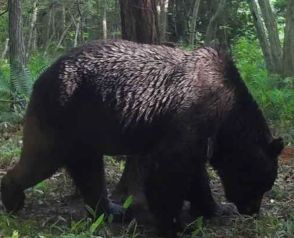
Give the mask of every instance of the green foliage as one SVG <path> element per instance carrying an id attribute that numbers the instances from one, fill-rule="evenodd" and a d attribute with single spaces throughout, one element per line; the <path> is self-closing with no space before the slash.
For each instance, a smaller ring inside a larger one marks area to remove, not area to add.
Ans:
<path id="1" fill-rule="evenodd" d="M 50 64 L 52 60 L 48 57 L 45 57 L 41 54 L 35 54 L 31 56 L 28 64 L 28 68 L 30 72 L 32 77 L 32 81 L 35 81 L 39 76 Z"/>
<path id="2" fill-rule="evenodd" d="M 133 202 L 133 196 L 131 195 L 129 196 L 128 197 L 123 204 L 123 208 L 126 209 L 128 209 L 131 205 Z"/>
<path id="3" fill-rule="evenodd" d="M 267 119 L 274 125 L 275 129 L 279 131 L 279 134 L 284 135 L 288 141 L 294 141 L 294 131 L 293 127 L 294 115 L 294 94 L 293 81 L 288 78 L 285 79 L 277 75 L 271 76 L 267 73 L 264 60 L 259 46 L 256 40 L 248 40 L 244 38 L 240 38 L 235 44 L 233 50 L 237 63 L 243 78 L 264 112 Z"/>
<path id="4" fill-rule="evenodd" d="M 32 88 L 34 82 L 38 77 L 47 67 L 50 63 L 48 59 L 39 54 L 35 54 L 37 55 L 32 55 L 28 63 L 28 67 L 23 70 L 23 72 L 16 72 L 11 76 L 9 64 L 7 60 L 0 60 L 0 122 L 8 121 L 11 122 L 19 122 L 23 118 L 25 106 L 29 99 Z M 11 105 L 13 101 L 12 98 L 16 99 L 18 103 L 15 104 L 12 111 Z"/>
<path id="5" fill-rule="evenodd" d="M 18 231 L 14 231 L 11 237 L 12 238 L 19 238 L 19 234 Z"/>
<path id="6" fill-rule="evenodd" d="M 5 15 L 0 16 L 0 56 L 1 58 L 1 54 L 3 51 L 5 46 L 5 42 L 8 37 L 8 13 L 3 14 Z M 1 7 L 0 5 L 0 12 L 5 11 L 5 8 L 1 9 L 2 5 Z M 1 4 L 1 0 L 0 2 Z"/>
<path id="7" fill-rule="evenodd" d="M 90 233 L 93 234 L 97 232 L 98 231 L 99 231 L 104 224 L 105 216 L 104 214 L 101 214 L 94 223 L 92 223 L 89 229 Z"/>
<path id="8" fill-rule="evenodd" d="M 198 218 L 194 221 L 192 223 L 188 224 L 184 231 L 185 233 L 188 230 L 192 231 L 191 232 L 191 238 L 195 238 L 201 236 L 201 237 L 205 237 L 204 226 L 204 224 L 203 217 L 200 217 Z"/>

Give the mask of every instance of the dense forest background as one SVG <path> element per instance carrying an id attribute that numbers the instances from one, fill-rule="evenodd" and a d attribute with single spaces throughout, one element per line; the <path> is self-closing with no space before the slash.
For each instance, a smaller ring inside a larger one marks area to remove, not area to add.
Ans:
<path id="1" fill-rule="evenodd" d="M 294 0 L 0 0 L 0 177 L 18 158 L 20 153 L 22 121 L 33 83 L 44 70 L 61 55 L 72 48 L 93 40 L 108 39 L 125 39 L 143 43 L 162 44 L 187 50 L 192 50 L 200 46 L 209 46 L 220 47 L 231 53 L 245 81 L 264 113 L 274 134 L 283 137 L 287 147 L 282 157 L 279 177 L 273 190 L 265 199 L 267 211 L 264 216 L 257 220 L 250 218 L 241 218 L 218 221 L 206 229 L 201 219 L 193 223 L 193 237 L 294 237 L 294 212 L 293 208 L 294 190 L 293 176 L 294 140 Z M 61 201 L 60 194 L 73 193 L 69 188 L 71 184 L 63 173 L 59 173 L 47 182 L 43 182 L 28 191 L 29 202 L 19 219 L 5 214 L 0 208 L 0 237 L 115 237 L 105 228 L 103 219 L 92 222 L 84 219 L 72 219 L 80 211 L 74 206 L 66 207 L 68 201 Z M 117 183 L 124 168 L 124 163 L 111 160 L 108 165 L 107 175 L 114 179 L 109 183 Z M 136 222 L 127 225 L 119 237 L 141 237 L 138 232 Z M 217 194 L 222 190 L 215 174 L 211 172 L 212 186 Z M 135 177 L 126 175 L 120 182 L 118 188 Z M 131 165 L 127 171 L 133 170 L 136 165 Z M 32 206 L 35 201 L 38 205 Z"/>

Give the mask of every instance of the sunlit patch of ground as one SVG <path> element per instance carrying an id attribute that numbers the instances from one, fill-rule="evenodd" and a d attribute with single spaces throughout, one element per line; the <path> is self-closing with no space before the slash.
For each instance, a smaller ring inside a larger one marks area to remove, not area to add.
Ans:
<path id="1" fill-rule="evenodd" d="M 26 191 L 26 201 L 25 208 L 18 213 L 16 217 L 8 216 L 3 210 L 3 208 L 0 209 L 0 237 L 11 237 L 13 231 L 17 235 L 13 237 L 62 237 L 66 238 L 75 237 L 99 237 L 98 234 L 102 237 L 155 237 L 153 227 L 146 227 L 139 226 L 135 222 L 127 223 L 123 225 L 98 226 L 99 232 L 93 232 L 93 227 L 92 222 L 86 219 L 86 213 L 79 195 L 75 190 L 71 180 L 65 171 L 61 170 L 49 179 Z M 217 237 L 221 238 L 232 237 L 242 237 L 246 238 L 257 237 L 285 237 L 294 238 L 294 147 L 287 147 L 282 154 L 280 161 L 279 176 L 272 190 L 266 194 L 263 203 L 261 214 L 258 218 L 246 217 L 226 217 L 216 218 L 206 221 L 199 219 L 191 226 L 193 231 L 191 235 L 186 235 L 182 237 Z M 0 131 L 0 177 L 4 174 L 6 169 L 14 163 L 19 156 L 19 148 L 21 144 L 21 140 L 19 128 L 12 128 Z M 121 163 L 109 158 L 106 161 L 106 171 L 108 187 L 113 188 L 118 180 L 122 171 L 123 167 Z M 211 186 L 214 194 L 219 202 L 225 202 L 222 188 L 218 178 L 215 173 L 211 170 Z"/>

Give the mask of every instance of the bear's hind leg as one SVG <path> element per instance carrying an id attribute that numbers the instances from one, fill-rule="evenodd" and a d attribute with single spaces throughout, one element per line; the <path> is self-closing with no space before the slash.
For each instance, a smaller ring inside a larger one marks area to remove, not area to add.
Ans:
<path id="1" fill-rule="evenodd" d="M 10 170 L 7 173 L 1 180 L 1 198 L 4 206 L 8 212 L 15 212 L 22 208 L 24 204 L 25 195 L 24 194 L 24 190 L 35 185 L 51 176 L 57 169 L 61 167 L 61 163 L 56 162 L 56 160 L 52 159 L 54 155 L 48 151 L 48 154 L 44 152 L 39 154 L 35 157 L 27 156 L 24 149 L 19 162 Z"/>
<path id="2" fill-rule="evenodd" d="M 25 123 L 24 130 L 23 145 L 19 162 L 10 170 L 7 173 L 2 179 L 1 184 L 1 197 L 4 206 L 8 212 L 15 212 L 23 207 L 25 197 L 24 190 L 35 185 L 45 179 L 51 176 L 56 170 L 62 166 L 62 154 L 64 150 L 58 145 L 52 133 L 53 130 L 47 129 L 40 129 L 40 124 L 38 118 L 31 116 L 27 116 Z"/>

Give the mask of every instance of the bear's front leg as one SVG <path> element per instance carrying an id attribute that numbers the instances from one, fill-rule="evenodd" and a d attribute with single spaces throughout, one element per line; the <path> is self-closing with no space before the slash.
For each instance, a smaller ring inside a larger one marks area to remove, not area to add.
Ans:
<path id="1" fill-rule="evenodd" d="M 218 206 L 213 197 L 211 193 L 211 189 L 210 188 L 208 175 L 205 166 L 205 164 L 198 164 L 197 167 L 195 166 L 197 169 L 194 174 L 189 189 L 188 193 L 187 200 L 191 202 L 190 214 L 194 218 L 202 216 L 205 217 L 210 217 L 215 216 L 217 212 Z"/>
<path id="2" fill-rule="evenodd" d="M 158 158 L 153 158 L 154 163 L 152 164 L 145 182 L 145 192 L 150 211 L 152 212 L 155 217 L 159 234 L 167 238 L 173 238 L 177 237 L 177 232 L 182 230 L 181 222 L 179 218 L 181 211 L 188 183 L 188 177 L 182 167 L 181 162 L 177 162 L 182 159 L 186 162 L 185 158 L 178 158 L 177 155 L 168 155 L 166 159 L 163 154 Z"/>
<path id="3" fill-rule="evenodd" d="M 191 186 L 190 186 L 187 198 L 191 203 L 190 213 L 193 218 L 203 216 L 201 217 L 209 218 L 215 216 L 230 215 L 234 215 L 237 213 L 235 208 L 231 204 L 226 205 L 222 205 L 217 203 L 214 199 L 210 188 L 209 181 L 209 177 L 206 170 L 205 165 L 198 165 L 192 180 Z"/>
<path id="4" fill-rule="evenodd" d="M 124 214 L 122 207 L 110 202 L 107 197 L 107 191 L 105 185 L 103 155 L 98 153 L 96 149 L 89 146 L 82 145 L 82 143 L 75 145 L 73 150 L 68 157 L 66 161 L 66 167 L 73 179 L 83 198 L 86 205 L 90 207 L 95 214 L 94 218 L 102 214 L 108 215 L 113 214 L 115 222 L 123 218 Z M 93 216 L 92 212 L 89 212 L 91 216 Z"/>

